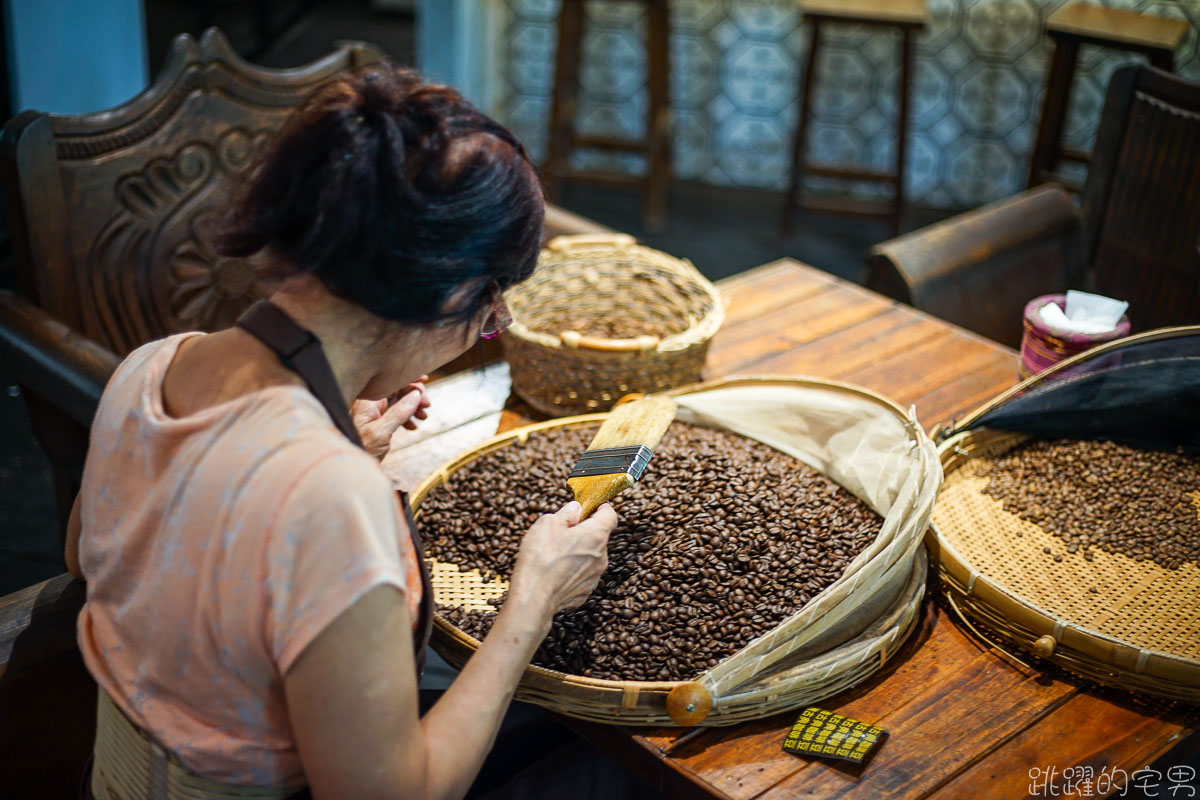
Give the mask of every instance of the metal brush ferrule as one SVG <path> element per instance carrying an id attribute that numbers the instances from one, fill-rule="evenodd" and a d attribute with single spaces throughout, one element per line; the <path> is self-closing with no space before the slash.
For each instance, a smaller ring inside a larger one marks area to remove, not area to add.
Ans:
<path id="1" fill-rule="evenodd" d="M 598 449 L 586 451 L 579 459 L 568 477 L 573 478 L 578 477 L 627 473 L 635 482 L 639 480 L 653 453 L 651 449 L 642 445 Z"/>

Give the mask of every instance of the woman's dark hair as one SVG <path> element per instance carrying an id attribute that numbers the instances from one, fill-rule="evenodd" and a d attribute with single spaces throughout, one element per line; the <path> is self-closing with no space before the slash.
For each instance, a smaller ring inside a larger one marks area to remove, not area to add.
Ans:
<path id="1" fill-rule="evenodd" d="M 381 318 L 413 324 L 473 318 L 489 299 L 492 281 L 505 288 L 526 279 L 534 268 L 541 241 L 544 207 L 538 179 L 521 144 L 507 130 L 474 108 L 455 89 L 426 84 L 411 70 L 385 66 L 324 84 L 305 100 L 272 141 L 246 181 L 215 237 L 217 249 L 225 256 L 247 257 L 265 250 L 279 278 L 313 273 L 336 295 L 356 303 Z M 447 301 L 462 287 L 467 295 L 447 311 Z"/>

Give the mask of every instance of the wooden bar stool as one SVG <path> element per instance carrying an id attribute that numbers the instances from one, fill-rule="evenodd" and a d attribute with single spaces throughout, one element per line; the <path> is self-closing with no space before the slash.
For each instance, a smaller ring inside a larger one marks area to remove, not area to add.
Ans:
<path id="1" fill-rule="evenodd" d="M 925 0 L 803 0 L 802 11 L 811 28 L 807 59 L 801 93 L 799 119 L 793 145 L 793 154 L 789 186 L 785 200 L 782 222 L 784 232 L 790 230 L 794 211 L 799 208 L 880 217 L 891 221 L 893 235 L 899 233 L 905 208 L 904 177 L 907 153 L 907 132 L 915 34 L 928 25 L 929 17 Z M 894 170 L 879 171 L 840 165 L 813 165 L 808 162 L 807 141 L 816 81 L 817 66 L 822 43 L 822 27 L 828 23 L 854 24 L 895 29 L 900 35 L 899 51 L 901 67 L 898 83 L 897 144 Z M 806 174 L 861 181 L 888 183 L 893 187 L 893 201 L 890 211 L 880 212 L 853 201 L 817 201 L 803 197 L 803 181 Z"/>
<path id="2" fill-rule="evenodd" d="M 1084 3 L 1070 2 L 1051 14 L 1046 21 L 1047 32 L 1056 45 L 1049 67 L 1047 82 L 1028 179 L 1029 188 L 1053 179 L 1078 193 L 1080 186 L 1054 173 L 1061 160 L 1088 163 L 1090 155 L 1078 149 L 1063 147 L 1061 141 L 1080 44 L 1091 44 L 1146 55 L 1153 66 L 1172 73 L 1175 51 L 1187 33 L 1190 24 L 1185 20 L 1162 17 Z"/>
<path id="3" fill-rule="evenodd" d="M 647 10 L 647 71 L 648 109 L 644 137 L 636 139 L 578 134 L 575 127 L 585 12 L 585 0 L 562 0 L 558 21 L 558 44 L 556 56 L 547 160 L 543 166 L 543 179 L 548 200 L 558 201 L 563 179 L 622 185 L 642 185 L 644 189 L 644 216 L 647 229 L 660 229 L 664 221 L 667 191 L 671 175 L 669 83 L 669 0 L 626 0 L 644 5 Z M 578 148 L 640 153 L 646 158 L 646 170 L 642 176 L 574 169 L 569 164 L 571 154 Z"/>

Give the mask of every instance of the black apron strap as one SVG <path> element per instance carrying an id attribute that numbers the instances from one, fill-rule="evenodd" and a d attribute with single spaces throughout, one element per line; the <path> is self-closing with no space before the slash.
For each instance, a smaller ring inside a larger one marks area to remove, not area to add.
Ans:
<path id="1" fill-rule="evenodd" d="M 260 300 L 250 307 L 235 324 L 257 338 L 276 353 L 283 365 L 298 374 L 329 414 L 340 431 L 357 446 L 362 447 L 362 443 L 336 379 L 322 349 L 320 341 L 314 334 L 298 325 L 283 311 L 267 300 Z"/>
<path id="2" fill-rule="evenodd" d="M 237 319 L 236 325 L 249 333 L 275 352 L 284 366 L 298 374 L 325 409 L 338 429 L 357 446 L 363 446 L 343 395 L 317 337 L 293 321 L 283 310 L 266 300 L 259 300 Z M 414 641 L 418 675 L 423 671 L 425 650 L 431 634 L 433 618 L 433 591 L 419 534 L 405 492 L 399 492 L 399 498 L 417 557 L 422 586 L 420 609 Z"/>
<path id="3" fill-rule="evenodd" d="M 422 592 L 415 636 L 415 652 L 418 675 L 423 673 L 426 649 L 430 640 L 434 621 L 434 610 L 433 603 L 434 593 L 427 563 L 425 559 L 421 537 L 410 506 L 407 493 L 401 490 L 398 494 L 417 556 L 418 565 L 422 587 Z"/>

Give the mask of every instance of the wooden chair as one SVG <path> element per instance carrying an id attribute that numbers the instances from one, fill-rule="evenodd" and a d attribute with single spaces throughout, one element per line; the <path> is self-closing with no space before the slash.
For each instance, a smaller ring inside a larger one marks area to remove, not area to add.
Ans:
<path id="1" fill-rule="evenodd" d="M 77 490 L 90 422 L 100 393 L 120 357 L 147 341 L 187 329 L 213 330 L 228 325 L 260 292 L 255 274 L 242 263 L 214 255 L 203 228 L 227 200 L 233 179 L 307 93 L 334 75 L 383 60 L 383 53 L 368 45 L 348 45 L 305 67 L 283 70 L 259 68 L 240 59 L 219 31 L 210 28 L 198 43 L 185 33 L 174 40 L 162 72 L 148 89 L 117 108 L 78 116 L 61 116 L 26 110 L 6 124 L 0 143 L 0 170 L 13 238 L 18 294 L 0 293 L 0 364 L 25 389 L 34 430 L 51 461 L 63 519 Z"/>
<path id="2" fill-rule="evenodd" d="M 865 284 L 871 288 L 1013 347 L 1021 341 L 1023 304 L 1039 295 L 1072 288 L 1087 289 L 1128 301 L 1134 330 L 1200 322 L 1200 85 L 1149 66 L 1135 65 L 1116 71 L 1108 88 L 1079 212 L 1061 186 L 1046 185 L 881 244 L 867 253 Z"/>
<path id="3" fill-rule="evenodd" d="M 648 98 L 644 136 L 635 139 L 582 135 L 576 131 L 575 123 L 583 45 L 585 14 L 585 0 L 563 0 L 558 17 L 558 40 L 554 72 L 553 98 L 549 124 L 548 153 L 542 171 L 547 197 L 555 202 L 559 199 L 564 179 L 618 185 L 641 184 L 644 190 L 644 224 L 650 230 L 660 230 L 665 221 L 667 195 L 671 178 L 671 116 L 669 95 L 670 61 L 669 35 L 670 31 L 668 0 L 636 0 L 646 7 L 647 31 L 646 42 L 647 64 L 646 87 Z M 645 175 L 639 177 L 616 173 L 574 169 L 569 164 L 572 153 L 580 149 L 639 153 L 646 159 Z"/>
<path id="4" fill-rule="evenodd" d="M 1055 173 L 1061 159 L 1086 164 L 1091 158 L 1086 152 L 1062 146 L 1062 134 L 1081 45 L 1093 45 L 1145 55 L 1152 65 L 1168 72 L 1173 71 L 1174 52 L 1186 36 L 1189 26 L 1187 20 L 1156 16 L 1133 11 L 1078 2 L 1069 2 L 1050 15 L 1046 21 L 1046 31 L 1056 46 L 1050 64 L 1027 186 L 1032 187 L 1047 181 L 1066 182 Z"/>
<path id="5" fill-rule="evenodd" d="M 210 28 L 199 43 L 184 34 L 175 40 L 162 72 L 147 90 L 118 108 L 80 116 L 56 116 L 29 110 L 7 123 L 0 141 L 0 167 L 13 237 L 18 293 L 0 292 L 0 367 L 24 388 L 35 433 L 51 460 L 63 523 L 77 491 L 87 444 L 87 432 L 102 390 L 121 357 L 147 341 L 183 330 L 214 330 L 227 326 L 260 292 L 254 273 L 239 261 L 216 257 L 204 235 L 204 223 L 225 203 L 234 177 L 311 89 L 339 73 L 382 61 L 385 54 L 368 45 L 345 46 L 319 61 L 297 69 L 263 69 L 240 60 L 219 31 Z M 547 216 L 550 230 L 601 230 L 598 226 L 553 208 Z"/>
<path id="6" fill-rule="evenodd" d="M 905 214 L 905 193 L 904 178 L 907 161 L 907 132 L 916 35 L 928 25 L 929 15 L 925 0 L 804 0 L 802 4 L 803 16 L 810 26 L 810 40 L 801 92 L 799 118 L 794 138 L 789 184 L 785 194 L 781 225 L 784 234 L 790 231 L 794 214 L 799 209 L 879 217 L 890 222 L 893 236 L 900 232 Z M 871 170 L 845 165 L 817 165 L 809 162 L 808 147 L 809 127 L 817 84 L 819 56 L 823 43 L 822 32 L 829 24 L 858 25 L 894 30 L 897 34 L 900 68 L 897 80 L 896 150 L 894 166 L 891 170 Z M 812 175 L 887 185 L 892 189 L 891 208 L 882 212 L 862 203 L 831 198 L 820 200 L 804 196 L 804 177 Z"/>

